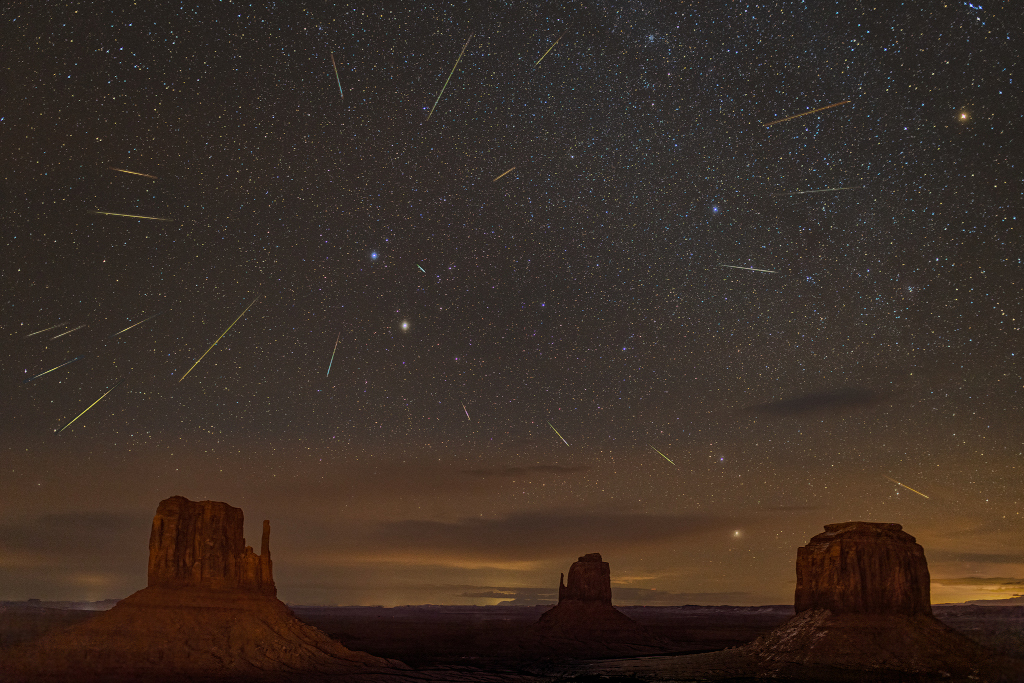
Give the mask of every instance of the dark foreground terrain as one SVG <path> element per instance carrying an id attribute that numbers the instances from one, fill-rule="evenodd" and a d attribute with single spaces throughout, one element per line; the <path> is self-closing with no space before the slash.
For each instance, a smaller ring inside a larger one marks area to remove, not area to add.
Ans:
<path id="1" fill-rule="evenodd" d="M 321 629 L 350 649 L 367 651 L 385 657 L 399 659 L 414 667 L 459 664 L 486 668 L 490 666 L 513 666 L 539 659 L 560 659 L 559 652 L 547 647 L 530 633 L 529 629 L 550 606 L 516 607 L 411 606 L 394 608 L 362 607 L 334 608 L 292 607 L 295 614 L 304 621 Z M 794 614 L 792 606 L 744 607 L 685 606 L 681 607 L 617 607 L 620 611 L 647 628 L 651 633 L 668 641 L 663 654 L 679 654 L 715 651 L 744 644 L 784 622 Z M 588 657 L 620 657 L 627 653 L 597 647 Z"/>
<path id="2" fill-rule="evenodd" d="M 745 680 L 730 677 L 724 672 L 680 676 L 668 670 L 657 676 L 617 673 L 618 665 L 605 666 L 594 660 L 613 660 L 623 665 L 630 660 L 686 654 L 713 653 L 747 643 L 786 621 L 794 614 L 792 606 L 736 607 L 727 606 L 619 607 L 622 612 L 645 627 L 665 645 L 662 651 L 641 656 L 597 643 L 589 653 L 568 656 L 556 645 L 539 638 L 532 627 L 548 607 L 502 607 L 423 606 L 391 608 L 369 607 L 291 607 L 301 620 L 318 628 L 351 649 L 402 661 L 417 670 L 474 669 L 514 677 L 569 680 L 584 682 L 654 680 Z M 936 617 L 1000 655 L 1021 658 L 1024 673 L 1024 606 L 945 605 L 933 607 Z M 0 660 L 3 648 L 31 640 L 52 629 L 64 628 L 90 619 L 100 612 L 53 603 L 4 603 L 0 605 Z M 859 676 L 841 679 L 824 674 L 819 678 L 795 675 L 791 680 L 889 680 Z M 703 655 L 712 667 L 716 654 Z M 909 681 L 917 678 L 902 676 L 894 680 Z"/>

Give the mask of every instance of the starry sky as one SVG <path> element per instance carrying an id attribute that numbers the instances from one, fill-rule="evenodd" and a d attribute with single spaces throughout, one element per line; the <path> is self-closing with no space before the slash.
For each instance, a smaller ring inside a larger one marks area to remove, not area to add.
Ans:
<path id="1" fill-rule="evenodd" d="M 828 523 L 856 520 L 898 522 L 926 548 L 935 602 L 1024 594 L 1024 410 L 1022 402 L 1024 107 L 1020 84 L 1024 21 L 1009 2 L 668 2 L 664 1 L 338 3 L 8 2 L 2 12 L 0 380 L 0 600 L 121 598 L 145 585 L 148 528 L 158 501 L 174 494 L 243 507 L 251 543 L 269 517 L 279 595 L 302 604 L 525 604 L 553 599 L 559 575 L 581 554 L 599 551 L 610 564 L 616 601 L 623 604 L 784 604 L 793 600 L 795 550 Z"/>

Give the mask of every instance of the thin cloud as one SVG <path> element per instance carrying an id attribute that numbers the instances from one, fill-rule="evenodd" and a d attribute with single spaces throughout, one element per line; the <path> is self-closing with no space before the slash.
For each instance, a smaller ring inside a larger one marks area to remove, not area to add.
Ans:
<path id="1" fill-rule="evenodd" d="M 474 568 L 488 567 L 521 570 L 535 569 L 540 562 L 559 560 L 570 564 L 578 555 L 598 551 L 608 559 L 637 551 L 693 542 L 703 536 L 735 528 L 737 520 L 695 516 L 644 514 L 632 511 L 580 512 L 555 509 L 545 511 L 515 514 L 499 518 L 467 518 L 450 521 L 415 520 L 409 519 L 376 523 L 350 524 L 335 531 L 328 546 L 308 554 L 302 560 L 290 555 L 291 562 L 345 564 L 388 563 Z"/>
<path id="2" fill-rule="evenodd" d="M 765 403 L 746 408 L 745 412 L 765 417 L 779 418 L 821 413 L 840 414 L 875 407 L 893 396 L 892 392 L 881 392 L 869 389 L 855 388 L 844 388 L 839 390 L 805 394 L 782 400 Z"/>
<path id="3" fill-rule="evenodd" d="M 942 578 L 940 579 L 932 578 L 930 583 L 945 586 L 984 586 L 989 587 L 998 586 L 1015 587 L 1024 586 L 1024 579 L 1020 578 L 1016 578 L 994 577 L 990 578 L 980 577 L 963 577 L 961 578 Z"/>
<path id="4" fill-rule="evenodd" d="M 674 592 L 662 590 L 612 586 L 612 603 L 624 605 L 674 606 L 690 604 L 713 605 L 731 604 L 748 601 L 751 593 L 742 591 L 722 592 Z M 557 603 L 558 597 L 557 588 L 508 587 L 479 587 L 478 590 L 461 592 L 458 597 L 499 599 L 502 604 L 531 606 Z"/>

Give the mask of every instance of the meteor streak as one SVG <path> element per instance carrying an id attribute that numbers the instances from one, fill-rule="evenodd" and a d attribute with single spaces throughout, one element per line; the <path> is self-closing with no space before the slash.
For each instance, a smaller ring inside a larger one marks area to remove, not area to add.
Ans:
<path id="1" fill-rule="evenodd" d="M 141 219 L 163 221 L 172 222 L 174 219 L 136 215 L 99 211 L 92 211 L 89 213 L 104 215 L 126 217 Z"/>
<path id="2" fill-rule="evenodd" d="M 421 265 L 417 264 L 416 264 L 420 271 L 426 274 L 426 272 Z"/>
<path id="3" fill-rule="evenodd" d="M 107 338 L 112 338 L 121 334 L 131 329 L 136 326 L 140 325 L 149 320 L 161 314 L 163 311 L 148 317 L 143 320 L 131 325 L 116 333 Z"/>
<path id="4" fill-rule="evenodd" d="M 467 419 L 471 421 L 468 411 L 465 406 L 464 404 L 460 404 L 464 409 Z"/>
<path id="5" fill-rule="evenodd" d="M 720 264 L 721 267 L 726 267 L 735 269 L 739 269 L 752 271 L 770 273 L 776 273 L 779 271 L 748 267 L 734 266 L 732 265 Z"/>
<path id="6" fill-rule="evenodd" d="M 66 326 L 67 322 L 62 324 L 57 324 L 47 328 L 29 334 L 24 337 L 26 338 L 40 334 L 51 330 L 59 327 Z"/>
<path id="7" fill-rule="evenodd" d="M 258 295 L 229 326 L 196 362 L 189 369 L 179 380 L 180 383 L 194 368 L 217 344 L 245 314 L 260 297 Z"/>
<path id="8" fill-rule="evenodd" d="M 798 114 L 777 120 L 763 125 L 766 127 L 773 125 L 777 123 L 783 122 L 818 112 L 849 103 L 852 101 L 847 101 L 839 102 Z"/>
<path id="9" fill-rule="evenodd" d="M 666 460 L 672 464 L 675 465 L 675 463 L 666 456 L 660 451 L 651 445 L 649 444 L 650 447 L 657 453 Z"/>
<path id="10" fill-rule="evenodd" d="M 146 177 L 152 179 L 159 179 L 155 176 L 147 174 L 118 168 L 114 167 L 107 167 L 113 170 L 119 172 Z"/>
<path id="11" fill-rule="evenodd" d="M 565 445 L 569 446 L 568 442 L 562 436 L 554 427 L 550 422 L 549 420 L 548 422 L 547 422 L 552 429 L 559 437 L 565 444 Z"/>
<path id="12" fill-rule="evenodd" d="M 24 381 L 23 384 L 29 383 L 35 379 L 43 376 L 61 368 L 74 362 L 84 357 L 84 355 L 81 355 L 44 372 L 38 374 Z"/>
<path id="13" fill-rule="evenodd" d="M 52 340 L 71 333 L 87 325 L 83 324 L 75 328 L 66 331 L 54 336 L 49 339 Z"/>
<path id="14" fill-rule="evenodd" d="M 512 167 L 505 172 L 495 178 L 494 178 L 492 182 L 495 182 L 509 173 L 517 167 Z"/>
<path id="15" fill-rule="evenodd" d="M 115 389 L 127 379 L 126 377 L 120 380 L 89 406 L 69 422 L 62 427 L 55 431 L 55 433 L 59 434 L 69 427 L 83 415 Z"/>
<path id="16" fill-rule="evenodd" d="M 340 78 L 333 55 L 331 52 L 331 57 L 332 63 L 338 84 L 340 93 L 343 100 L 343 92 L 342 87 L 340 82 Z"/>
<path id="17" fill-rule="evenodd" d="M 550 53 L 565 34 L 565 32 L 563 32 L 541 57 L 535 64 L 535 69 L 542 60 L 546 57 L 548 53 Z"/>
<path id="18" fill-rule="evenodd" d="M 898 481 L 887 476 L 883 475 L 885 479 L 917 494 L 927 499 L 930 499 L 930 497 L 910 487 L 905 485 Z"/>
<path id="19" fill-rule="evenodd" d="M 468 45 L 474 34 L 471 34 L 464 45 L 448 77 L 428 115 L 427 119 L 428 121 L 448 84 L 462 57 Z"/>
<path id="20" fill-rule="evenodd" d="M 772 195 L 776 197 L 789 196 L 812 193 L 831 192 L 838 191 L 862 189 L 865 186 L 850 186 L 848 187 L 844 187 L 828 188 L 805 191 L 799 191 L 787 193 L 780 193 Z"/>
<path id="21" fill-rule="evenodd" d="M 326 375 L 328 378 L 332 366 L 338 344 L 340 340 L 340 331 L 337 337 L 335 346 L 333 350 L 328 369 Z"/>

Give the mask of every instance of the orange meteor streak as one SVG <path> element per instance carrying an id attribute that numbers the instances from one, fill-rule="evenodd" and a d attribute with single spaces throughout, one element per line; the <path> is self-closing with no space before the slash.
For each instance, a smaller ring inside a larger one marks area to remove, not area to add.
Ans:
<path id="1" fill-rule="evenodd" d="M 918 491 L 895 480 L 887 476 L 883 475 L 885 479 L 917 494 L 927 499 L 930 499 L 930 497 Z"/>
<path id="2" fill-rule="evenodd" d="M 147 174 L 118 168 L 114 167 L 107 167 L 113 170 L 119 172 L 135 175 L 141 176 L 152 179 L 159 179 L 155 176 Z"/>
<path id="3" fill-rule="evenodd" d="M 832 108 L 838 106 L 850 103 L 852 101 L 843 101 L 798 114 L 777 120 L 763 125 L 766 127 L 773 125 L 777 123 L 783 122 Z"/>
<path id="4" fill-rule="evenodd" d="M 495 178 L 494 178 L 492 182 L 495 182 L 503 177 L 512 171 L 517 167 L 514 166 L 506 171 Z"/>

